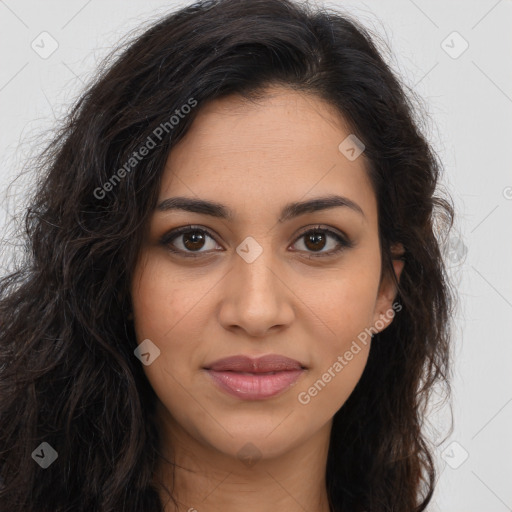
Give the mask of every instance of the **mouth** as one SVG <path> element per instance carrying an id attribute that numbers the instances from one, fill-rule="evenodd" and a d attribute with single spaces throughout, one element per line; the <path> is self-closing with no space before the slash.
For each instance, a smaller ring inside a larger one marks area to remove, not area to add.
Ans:
<path id="1" fill-rule="evenodd" d="M 273 397 L 282 393 L 296 383 L 305 370 L 301 369 L 298 370 L 288 370 L 264 373 L 254 373 L 242 372 L 206 370 L 215 384 L 222 390 L 235 397 L 246 400 L 261 400 Z"/>
<path id="2" fill-rule="evenodd" d="M 269 355 L 256 359 L 245 356 L 236 356 L 222 359 L 208 365 L 204 368 L 214 384 L 221 390 L 234 397 L 245 400 L 262 400 L 279 395 L 294 385 L 307 369 L 299 362 L 281 355 Z"/>

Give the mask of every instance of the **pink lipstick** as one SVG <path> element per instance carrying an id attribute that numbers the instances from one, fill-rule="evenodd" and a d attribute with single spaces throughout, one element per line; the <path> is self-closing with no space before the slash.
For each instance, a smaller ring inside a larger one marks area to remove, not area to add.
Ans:
<path id="1" fill-rule="evenodd" d="M 207 365 L 205 369 L 216 385 L 221 389 L 232 396 L 246 400 L 263 400 L 278 395 L 293 386 L 306 369 L 298 361 L 279 355 L 268 355 L 256 359 L 246 356 L 235 356 L 222 359 Z"/>

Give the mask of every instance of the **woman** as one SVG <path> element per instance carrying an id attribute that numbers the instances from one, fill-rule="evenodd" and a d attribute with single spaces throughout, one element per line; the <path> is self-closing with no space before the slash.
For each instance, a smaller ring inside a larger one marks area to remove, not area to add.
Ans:
<path id="1" fill-rule="evenodd" d="M 449 317 L 453 302 L 435 230 L 453 225 L 453 206 L 435 194 L 441 165 L 416 123 L 413 105 L 365 29 L 343 14 L 310 8 L 285 0 L 220 0 L 195 4 L 169 15 L 140 36 L 106 66 L 72 110 L 59 133 L 40 159 L 43 172 L 26 215 L 27 255 L 23 267 L 0 282 L 1 361 L 0 442 L 1 504 L 8 511 L 182 511 L 281 510 L 410 512 L 425 510 L 433 494 L 436 476 L 431 448 L 421 428 L 430 392 L 437 383 L 449 390 Z"/>

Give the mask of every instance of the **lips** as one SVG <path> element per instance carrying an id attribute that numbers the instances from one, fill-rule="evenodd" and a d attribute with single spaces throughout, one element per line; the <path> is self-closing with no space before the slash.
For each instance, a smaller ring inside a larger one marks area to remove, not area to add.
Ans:
<path id="1" fill-rule="evenodd" d="M 204 368 L 215 384 L 223 391 L 232 396 L 246 400 L 260 400 L 269 398 L 282 393 L 296 383 L 300 376 L 304 373 L 305 369 L 298 361 L 279 355 L 268 355 L 256 359 L 245 356 L 235 356 L 215 361 Z"/>
<path id="2" fill-rule="evenodd" d="M 217 371 L 228 371 L 254 373 L 266 373 L 291 370 L 299 370 L 303 368 L 300 362 L 280 355 L 267 355 L 256 359 L 245 356 L 236 356 L 230 357 L 216 361 L 207 366 L 206 369 Z"/>

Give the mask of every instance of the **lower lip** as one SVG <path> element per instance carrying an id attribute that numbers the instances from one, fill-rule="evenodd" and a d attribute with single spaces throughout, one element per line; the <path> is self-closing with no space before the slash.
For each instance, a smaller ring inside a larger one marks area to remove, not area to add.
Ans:
<path id="1" fill-rule="evenodd" d="M 297 381 L 305 370 L 296 370 L 280 371 L 273 374 L 266 373 L 252 374 L 229 371 L 220 371 L 206 370 L 213 380 L 222 390 L 235 397 L 247 400 L 261 400 L 275 396 L 281 393 L 290 387 Z"/>

